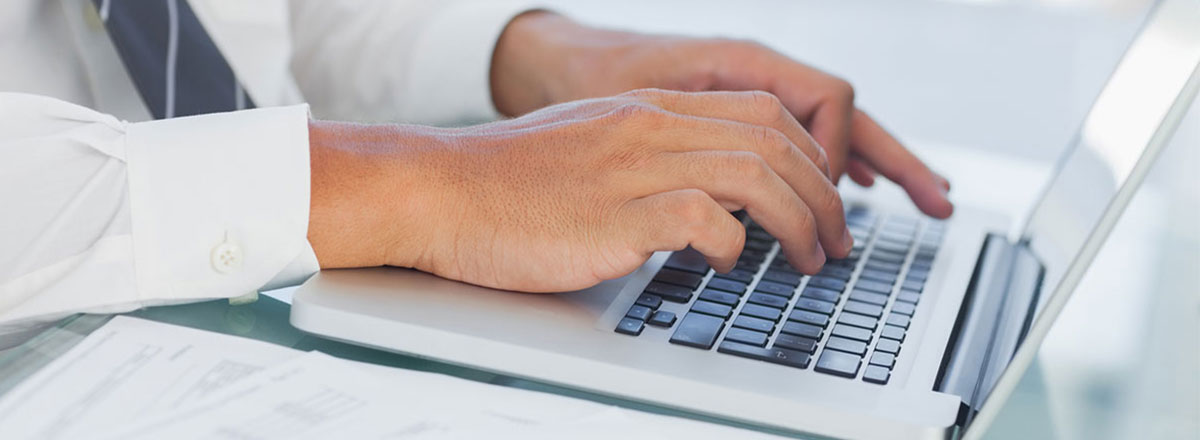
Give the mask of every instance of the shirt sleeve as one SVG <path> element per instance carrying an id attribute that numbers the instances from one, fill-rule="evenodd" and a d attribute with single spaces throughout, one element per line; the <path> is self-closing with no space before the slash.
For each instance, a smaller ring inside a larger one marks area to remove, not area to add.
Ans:
<path id="1" fill-rule="evenodd" d="M 533 3 L 524 1 L 462 0 L 448 1 L 396 0 L 374 0 L 350 2 L 321 0 L 297 0 L 291 2 L 290 22 L 293 47 L 292 72 L 317 117 L 361 121 L 398 121 L 429 124 L 444 124 L 485 121 L 499 116 L 491 100 L 490 81 L 491 57 L 497 41 L 509 21 L 521 12 L 533 9 Z"/>
<path id="2" fill-rule="evenodd" d="M 78 312 L 117 313 L 147 306 L 244 295 L 266 286 L 299 283 L 319 268 L 306 239 L 309 203 L 308 107 L 302 106 L 271 108 L 133 123 L 49 97 L 0 92 L 0 203 L 6 213 L 0 217 L 0 330 L 6 332 Z"/>

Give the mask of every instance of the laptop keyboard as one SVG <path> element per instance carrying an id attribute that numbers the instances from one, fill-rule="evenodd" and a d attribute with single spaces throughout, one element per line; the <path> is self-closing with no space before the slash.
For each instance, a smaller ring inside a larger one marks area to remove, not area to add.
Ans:
<path id="1" fill-rule="evenodd" d="M 847 259 L 829 260 L 819 274 L 810 277 L 801 274 L 789 265 L 776 240 L 752 221 L 746 220 L 747 244 L 734 270 L 726 274 L 714 273 L 699 252 L 690 248 L 673 253 L 616 327 L 616 333 L 640 336 L 647 325 L 672 331 L 669 343 L 767 362 L 806 370 L 811 364 L 815 372 L 886 385 L 902 349 L 907 331 L 944 233 L 944 224 L 900 216 L 885 216 L 859 206 L 847 211 L 847 222 L 856 244 Z M 688 311 L 681 316 L 660 308 L 664 302 L 688 304 Z"/>

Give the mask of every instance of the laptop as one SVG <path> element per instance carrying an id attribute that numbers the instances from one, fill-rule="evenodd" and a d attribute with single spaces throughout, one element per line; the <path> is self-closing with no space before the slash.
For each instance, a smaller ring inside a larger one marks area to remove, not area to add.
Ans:
<path id="1" fill-rule="evenodd" d="M 1028 217 L 1016 226 L 1006 217 L 960 203 L 955 216 L 943 222 L 920 217 L 906 201 L 869 196 L 847 202 L 847 220 L 857 243 L 849 258 L 829 261 L 817 276 L 803 276 L 790 267 L 774 238 L 745 217 L 747 243 L 734 272 L 717 275 L 694 250 L 657 253 L 632 274 L 578 292 L 538 294 L 499 291 L 455 282 L 408 269 L 384 268 L 321 271 L 296 291 L 290 321 L 301 330 L 328 338 L 632 400 L 769 429 L 844 438 L 980 438 L 1012 392 L 1065 303 L 1200 89 L 1200 1 L 1166 0 L 1156 6 L 1094 104 Z"/>

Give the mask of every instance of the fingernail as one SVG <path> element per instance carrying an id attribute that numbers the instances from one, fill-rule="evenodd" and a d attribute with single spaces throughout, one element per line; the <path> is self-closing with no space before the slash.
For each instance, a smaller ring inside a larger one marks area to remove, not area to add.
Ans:
<path id="1" fill-rule="evenodd" d="M 826 255 L 824 250 L 821 244 L 818 241 L 815 247 L 814 246 L 815 251 L 812 257 L 813 261 L 817 262 L 817 265 L 820 266 L 824 264 L 826 260 Z"/>
<path id="2" fill-rule="evenodd" d="M 848 228 L 845 228 L 843 238 L 843 247 L 844 251 L 848 254 L 852 250 L 854 242 L 853 236 L 851 234 Z"/>

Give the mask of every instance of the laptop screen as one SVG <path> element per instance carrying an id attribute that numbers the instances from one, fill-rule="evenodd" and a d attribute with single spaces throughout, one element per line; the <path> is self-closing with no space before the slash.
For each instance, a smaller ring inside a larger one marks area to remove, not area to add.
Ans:
<path id="1" fill-rule="evenodd" d="M 1171 137 L 1200 88 L 1200 0 L 1163 0 L 1150 14 L 1144 27 L 1127 51 L 1086 117 L 1073 143 L 1064 153 L 1053 176 L 1023 227 L 1022 235 L 1046 269 L 1033 326 L 963 437 L 969 440 L 980 438 L 994 419 L 1001 406 L 1031 362 L 1052 324 L 1093 259 L 1155 159 Z"/>
<path id="2" fill-rule="evenodd" d="M 1200 2 L 1168 0 L 1159 5 L 1149 16 L 1144 28 L 1132 43 L 1086 117 L 1073 143 L 1059 160 L 1058 169 L 1026 223 L 1023 236 L 1046 267 L 1043 289 L 1065 288 L 1070 291 L 1074 286 L 1059 286 L 1073 263 L 1082 263 L 1080 269 L 1085 268 L 1107 234 L 1101 224 L 1107 214 L 1119 215 L 1132 192 L 1122 201 L 1118 194 L 1124 186 L 1136 187 L 1143 176 L 1135 174 L 1135 168 L 1143 174 L 1150 163 L 1138 167 L 1140 162 L 1150 162 L 1169 139 L 1196 93 L 1195 87 L 1185 87 L 1200 65 Z M 1051 290 L 1044 290 L 1041 296 L 1043 303 L 1049 300 Z"/>

